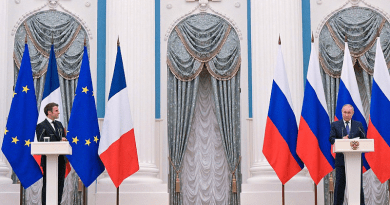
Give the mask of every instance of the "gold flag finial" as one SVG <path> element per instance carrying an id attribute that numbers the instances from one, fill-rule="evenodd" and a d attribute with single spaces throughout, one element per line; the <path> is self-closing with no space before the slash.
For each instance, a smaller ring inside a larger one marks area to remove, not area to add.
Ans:
<path id="1" fill-rule="evenodd" d="M 86 36 L 84 39 L 84 46 L 86 46 Z"/>
<path id="2" fill-rule="evenodd" d="M 314 38 L 313 33 L 312 31 L 311 42 L 314 43 Z"/>
<path id="3" fill-rule="evenodd" d="M 280 33 L 279 36 L 278 44 L 281 45 L 281 42 Z"/>
<path id="4" fill-rule="evenodd" d="M 119 35 L 117 41 L 117 46 L 120 46 Z"/>
<path id="5" fill-rule="evenodd" d="M 25 40 L 25 44 L 27 44 L 27 35 L 26 33 Z"/>

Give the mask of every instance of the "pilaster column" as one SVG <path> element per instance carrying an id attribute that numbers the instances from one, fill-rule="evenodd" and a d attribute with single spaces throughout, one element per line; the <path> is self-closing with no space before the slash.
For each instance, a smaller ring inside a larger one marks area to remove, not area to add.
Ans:
<path id="1" fill-rule="evenodd" d="M 119 35 L 122 56 L 127 83 L 130 104 L 134 125 L 137 148 L 140 167 L 139 171 L 124 181 L 124 184 L 139 183 L 162 183 L 160 176 L 160 171 L 156 161 L 159 161 L 156 155 L 156 149 L 158 149 L 155 138 L 155 85 L 154 75 L 155 63 L 155 49 L 154 1 L 150 0 L 136 1 L 119 0 L 115 1 L 107 1 L 107 52 L 106 56 L 107 60 L 106 69 L 106 96 L 108 96 L 114 68 L 117 51 L 117 40 Z M 106 174 L 103 181 L 109 176 Z"/>
<path id="2" fill-rule="evenodd" d="M 4 132 L 6 125 L 7 115 L 8 117 L 9 104 L 11 96 L 11 91 L 7 89 L 9 88 L 8 84 L 9 82 L 7 79 L 10 72 L 13 73 L 13 67 L 9 67 L 7 64 L 11 59 L 8 58 L 8 52 L 7 48 L 9 35 L 8 24 L 8 5 L 7 7 L 9 1 L 0 1 L 0 28 L 4 28 L 0 30 L 0 47 L 3 49 L 0 49 L 0 87 L 3 89 L 0 89 L 0 148 L 3 141 L 4 136 Z M 0 184 L 12 184 L 12 179 L 11 181 L 10 174 L 11 170 L 9 166 L 7 165 L 7 161 L 5 157 L 0 150 Z"/>
<path id="3" fill-rule="evenodd" d="M 301 0 L 279 0 L 277 1 L 251 1 L 252 54 L 253 76 L 253 129 L 252 158 L 250 170 L 250 178 L 246 181 L 251 184 L 274 182 L 275 183 L 280 182 L 272 168 L 265 158 L 262 152 L 266 121 L 267 118 L 274 71 L 276 65 L 276 61 L 278 45 L 278 39 L 280 34 L 283 55 L 287 73 L 294 111 L 298 122 L 302 104 L 303 96 L 303 72 L 302 41 Z"/>

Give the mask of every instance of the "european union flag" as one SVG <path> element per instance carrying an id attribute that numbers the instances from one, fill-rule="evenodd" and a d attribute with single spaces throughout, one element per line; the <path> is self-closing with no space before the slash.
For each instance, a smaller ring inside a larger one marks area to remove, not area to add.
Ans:
<path id="1" fill-rule="evenodd" d="M 72 148 L 72 154 L 67 157 L 76 172 L 86 187 L 87 187 L 105 170 L 104 166 L 99 157 L 98 152 L 100 137 L 97 114 L 93 90 L 88 56 L 87 49 L 85 46 L 84 51 L 77 88 L 69 121 L 67 138 Z"/>
<path id="2" fill-rule="evenodd" d="M 7 124 L 5 129 L 2 147 L 2 151 L 9 162 L 24 188 L 27 188 L 43 177 L 39 166 L 31 154 L 31 144 L 34 140 L 35 132 L 38 116 L 37 105 L 31 66 L 30 58 L 27 44 L 25 44 L 25 48 L 21 64 L 19 73 L 13 95 L 11 106 L 9 113 Z"/>

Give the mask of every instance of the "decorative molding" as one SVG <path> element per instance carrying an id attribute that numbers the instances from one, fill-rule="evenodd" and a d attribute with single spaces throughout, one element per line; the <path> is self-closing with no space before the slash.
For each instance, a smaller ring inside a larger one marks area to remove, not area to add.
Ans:
<path id="1" fill-rule="evenodd" d="M 345 8 L 346 8 L 346 7 L 349 3 L 349 1 L 346 2 L 346 3 L 332 12 L 330 13 L 325 17 L 323 19 L 317 28 L 315 34 L 315 38 L 319 38 L 319 35 L 323 27 L 328 20 L 335 14 Z"/>
<path id="2" fill-rule="evenodd" d="M 230 23 L 237 33 L 241 41 L 242 39 L 243 41 L 242 33 L 241 31 L 237 26 L 236 22 L 231 18 L 230 18 L 225 14 L 223 14 L 215 10 L 211 7 L 209 5 L 210 10 L 213 11 L 213 12 L 227 21 L 230 22 Z"/>
<path id="3" fill-rule="evenodd" d="M 238 8 L 242 5 L 238 2 L 236 2 L 235 5 L 236 8 Z"/>
<path id="4" fill-rule="evenodd" d="M 24 21 L 31 16 L 41 11 L 43 11 L 43 8 L 48 7 L 52 10 L 56 10 L 57 5 L 66 13 L 70 15 L 74 18 L 78 20 L 78 21 L 83 27 L 87 33 L 88 36 L 90 40 L 94 38 L 93 37 L 90 28 L 86 25 L 86 21 L 81 18 L 78 14 L 73 13 L 64 7 L 59 3 L 56 0 L 54 8 L 53 5 L 52 1 L 49 1 L 43 5 L 42 6 L 28 12 L 27 12 L 20 17 L 14 26 L 11 33 L 11 36 L 14 36 L 17 30 Z"/>
<path id="5" fill-rule="evenodd" d="M 167 4 L 166 7 L 167 9 L 171 9 L 172 8 L 172 4 Z"/>
<path id="6" fill-rule="evenodd" d="M 199 5 L 194 8 L 194 9 L 183 15 L 174 21 L 169 27 L 165 35 L 164 40 L 165 41 L 167 41 L 172 31 L 177 24 L 187 17 L 191 15 L 199 8 L 200 11 L 203 12 Z M 241 40 L 243 39 L 241 30 L 238 28 L 236 22 L 234 22 L 234 20 L 230 18 L 225 14 L 223 14 L 215 10 L 210 6 L 208 4 L 207 8 L 208 8 L 215 14 L 219 16 L 225 20 L 230 23 L 237 33 L 239 37 L 240 41 Z"/>
<path id="7" fill-rule="evenodd" d="M 48 5 L 51 9 L 55 9 L 56 8 L 58 4 L 58 0 L 48 0 Z"/>
<path id="8" fill-rule="evenodd" d="M 199 5 L 194 8 L 194 9 L 183 15 L 174 21 L 169 27 L 165 35 L 164 40 L 165 41 L 167 41 L 169 37 L 169 36 L 176 25 L 184 19 L 194 13 L 199 7 Z"/>
<path id="9" fill-rule="evenodd" d="M 15 3 L 18 4 L 22 1 L 20 0 L 15 0 Z"/>
<path id="10" fill-rule="evenodd" d="M 349 2 L 350 2 L 352 6 L 357 6 L 361 0 L 349 0 Z"/>
<path id="11" fill-rule="evenodd" d="M 76 19 L 82 24 L 84 28 L 87 33 L 90 40 L 93 39 L 93 36 L 92 36 L 90 28 L 86 25 L 86 21 L 81 18 L 78 14 L 74 13 L 73 13 L 64 7 L 60 4 L 58 3 L 59 6 L 66 12 L 72 16 Z"/>
<path id="12" fill-rule="evenodd" d="M 373 5 L 369 3 L 364 0 L 361 0 L 361 2 L 367 6 L 369 8 L 375 11 L 376 11 L 382 15 L 386 20 L 390 22 L 390 15 L 382 8 L 378 6 Z"/>
<path id="13" fill-rule="evenodd" d="M 28 12 L 27 12 L 20 17 L 17 22 L 14 26 L 11 32 L 11 36 L 14 36 L 17 30 L 24 21 L 29 17 L 34 14 L 39 12 L 40 11 L 45 7 L 46 7 L 48 3 L 47 3 L 42 6 Z"/>
<path id="14" fill-rule="evenodd" d="M 330 13 L 325 17 L 323 19 L 319 25 L 316 30 L 315 37 L 315 38 L 319 38 L 320 33 L 322 29 L 325 24 L 333 15 L 342 10 L 347 8 L 346 6 L 350 3 L 351 3 L 351 7 L 354 6 L 358 6 L 358 5 L 360 2 L 367 6 L 367 8 L 369 8 L 381 14 L 386 20 L 390 22 L 390 15 L 382 8 L 378 6 L 373 5 L 367 2 L 365 1 L 367 0 L 348 0 L 346 3 L 337 9 Z"/>
<path id="15" fill-rule="evenodd" d="M 86 7 L 90 7 L 91 5 L 91 3 L 90 2 L 86 2 L 85 5 Z"/>

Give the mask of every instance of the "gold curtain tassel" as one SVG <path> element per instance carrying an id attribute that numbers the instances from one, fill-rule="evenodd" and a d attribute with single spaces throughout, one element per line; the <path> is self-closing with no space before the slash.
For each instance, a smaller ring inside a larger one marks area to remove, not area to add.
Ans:
<path id="1" fill-rule="evenodd" d="M 177 174 L 176 181 L 176 187 L 175 191 L 178 192 L 180 192 L 180 181 L 179 174 Z"/>
<path id="2" fill-rule="evenodd" d="M 236 178 L 235 174 L 233 174 L 232 181 L 232 193 L 237 193 L 237 185 Z"/>
<path id="3" fill-rule="evenodd" d="M 329 192 L 334 192 L 334 186 L 333 179 L 333 175 L 331 174 L 329 178 Z"/>

